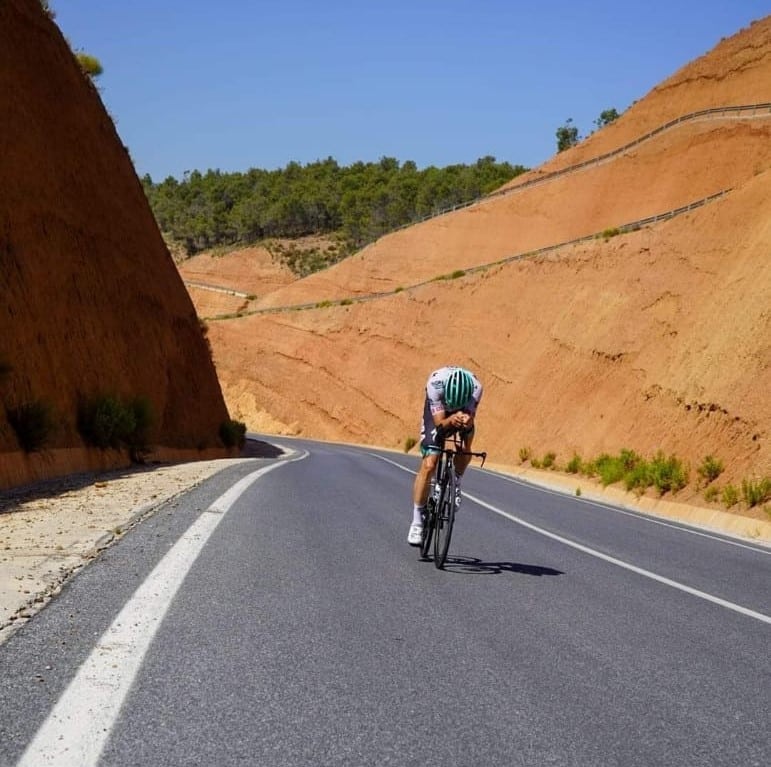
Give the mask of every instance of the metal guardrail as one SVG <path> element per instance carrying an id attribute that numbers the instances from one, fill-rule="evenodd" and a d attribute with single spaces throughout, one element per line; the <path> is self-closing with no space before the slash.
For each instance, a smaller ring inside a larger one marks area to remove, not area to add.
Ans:
<path id="1" fill-rule="evenodd" d="M 632 141 L 612 151 L 525 182 L 451 207 L 403 225 L 381 236 L 395 232 L 443 215 L 526 189 L 607 161 L 618 156 L 666 131 L 688 122 L 706 119 L 738 119 L 771 118 L 771 101 L 757 104 L 716 107 L 691 112 L 669 121 Z M 363 296 L 255 310 L 236 314 L 214 316 L 205 319 L 220 320 L 266 313 L 274 313 L 353 304 L 393 295 L 398 292 L 415 289 L 444 278 L 439 277 L 417 283 L 399 290 L 375 293 Z M 568 246 L 597 239 L 604 235 L 600 232 L 512 256 L 463 270 L 463 274 L 470 274 L 515 261 L 538 256 Z M 622 233 L 636 230 L 646 225 L 666 220 L 699 207 L 723 196 L 731 190 L 726 188 L 714 194 L 675 209 L 613 228 Z"/>
<path id="2" fill-rule="evenodd" d="M 646 225 L 662 222 L 691 211 L 726 195 L 732 189 L 728 188 L 675 209 L 637 220 L 599 232 L 514 255 L 458 271 L 464 276 L 484 271 L 494 267 L 526 259 L 540 256 L 573 245 L 635 231 Z M 374 293 L 363 296 L 318 301 L 279 307 L 264 308 L 235 314 L 218 315 L 203 319 L 211 321 L 231 319 L 260 314 L 269 314 L 348 305 L 365 302 L 394 295 L 419 288 L 435 282 L 452 279 L 452 275 L 444 275 L 393 290 Z M 606 234 L 613 231 L 613 235 Z"/>
<path id="3" fill-rule="evenodd" d="M 215 292 L 248 299 L 251 294 L 226 287 L 190 280 L 183 280 L 184 284 L 193 287 L 208 291 Z"/>
<path id="4" fill-rule="evenodd" d="M 706 197 L 675 209 L 614 227 L 605 231 L 584 236 L 567 241 L 501 259 L 497 261 L 469 268 L 464 272 L 472 273 L 515 261 L 538 256 L 569 246 L 638 230 L 644 226 L 668 220 L 684 213 L 689 212 L 726 195 L 731 189 L 725 189 Z M 606 232 L 613 232 L 613 235 L 606 235 Z"/>
<path id="5" fill-rule="evenodd" d="M 439 211 L 398 227 L 372 241 L 374 242 L 386 235 L 447 214 L 500 197 L 504 197 L 530 187 L 550 181 L 556 178 L 576 172 L 586 168 L 599 165 L 632 149 L 664 132 L 688 122 L 709 119 L 738 119 L 771 118 L 771 102 L 757 104 L 716 107 L 691 112 L 669 121 L 629 143 L 614 150 L 559 170 L 551 172 L 530 180 Z"/>

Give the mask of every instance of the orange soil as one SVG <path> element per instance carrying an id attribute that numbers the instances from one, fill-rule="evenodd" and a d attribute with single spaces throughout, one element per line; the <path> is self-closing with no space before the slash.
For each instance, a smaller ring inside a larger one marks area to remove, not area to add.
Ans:
<path id="1" fill-rule="evenodd" d="M 93 85 L 82 73 L 65 39 L 38 3 L 8 0 L 0 4 L 0 148 L 0 289 L 4 302 L 0 317 L 0 487 L 83 469 L 128 464 L 126 453 L 85 449 L 76 426 L 78 405 L 83 399 L 107 393 L 127 398 L 142 396 L 151 401 L 156 418 L 150 437 L 152 444 L 182 450 L 218 447 L 218 426 L 228 415 L 216 375 L 193 306 L 160 235 L 127 152 Z M 46 450 L 23 454 L 6 417 L 6 411 L 39 401 L 49 404 L 53 417 Z"/>
<path id="2" fill-rule="evenodd" d="M 211 321 L 209 333 L 222 386 L 231 411 L 254 429 L 398 447 L 417 434 L 425 375 L 434 367 L 451 361 L 470 366 L 486 383 L 477 439 L 500 463 L 517 464 L 520 447 L 529 446 L 536 456 L 552 449 L 563 463 L 576 451 L 586 457 L 627 447 L 649 455 L 660 448 L 689 460 L 693 474 L 706 453 L 720 457 L 727 466 L 721 482 L 769 474 L 771 411 L 771 215 L 771 115 L 684 123 L 608 162 L 462 210 L 389 235 L 332 268 L 282 286 L 250 283 L 249 290 L 260 297 L 251 307 L 277 307 L 405 289 L 391 296 L 349 305 Z M 710 107 L 768 102 L 771 95 L 771 20 L 770 16 L 729 39 L 661 84 L 612 124 L 529 174 L 530 178 L 614 150 L 679 115 Z M 563 248 L 547 256 L 501 265 L 457 279 L 408 288 L 425 280 L 662 213 L 728 188 L 727 196 L 680 216 L 625 235 Z M 246 285 L 231 271 L 229 285 Z"/>

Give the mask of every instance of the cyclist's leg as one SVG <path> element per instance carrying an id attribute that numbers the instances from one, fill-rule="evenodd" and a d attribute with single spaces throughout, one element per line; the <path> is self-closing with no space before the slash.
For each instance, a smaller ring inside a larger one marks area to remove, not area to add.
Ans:
<path id="1" fill-rule="evenodd" d="M 413 484 L 413 508 L 412 521 L 407 541 L 414 546 L 420 540 L 431 478 L 436 468 L 439 452 L 442 448 L 437 445 L 437 436 L 430 410 L 428 400 L 425 400 L 421 436 L 420 449 L 423 457 Z"/>
<path id="2" fill-rule="evenodd" d="M 436 468 L 438 457 L 438 453 L 434 452 L 429 452 L 423 458 L 415 478 L 413 488 L 413 503 L 419 507 L 425 507 L 429 491 L 430 481 Z"/>
<path id="3" fill-rule="evenodd" d="M 426 398 L 424 404 L 421 432 L 420 450 L 423 458 L 414 482 L 413 491 L 413 502 L 416 506 L 425 507 L 431 478 L 436 468 L 438 457 L 444 446 L 444 437 L 438 433 L 433 421 L 428 398 Z"/>
<path id="4" fill-rule="evenodd" d="M 426 512 L 426 506 L 431 477 L 436 468 L 438 453 L 428 453 L 423 458 L 415 478 L 413 486 L 413 509 L 412 520 L 408 534 L 408 542 L 412 545 L 420 545 L 423 541 L 424 523 Z"/>

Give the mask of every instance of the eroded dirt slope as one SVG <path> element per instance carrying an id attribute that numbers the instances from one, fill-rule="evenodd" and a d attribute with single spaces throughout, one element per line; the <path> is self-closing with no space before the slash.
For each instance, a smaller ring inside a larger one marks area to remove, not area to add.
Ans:
<path id="1" fill-rule="evenodd" d="M 399 447 L 418 431 L 423 381 L 432 367 L 452 361 L 474 368 L 487 385 L 479 420 L 479 440 L 500 463 L 518 463 L 519 448 L 529 446 L 537 456 L 553 449 L 563 463 L 575 452 L 587 457 L 627 447 L 648 454 L 660 449 L 688 459 L 693 470 L 708 453 L 723 459 L 728 481 L 770 472 L 771 386 L 771 123 L 768 112 L 748 118 L 685 123 L 608 162 L 391 234 L 337 266 L 267 294 L 255 306 L 274 307 L 404 289 L 390 296 L 360 303 L 211 322 L 209 331 L 222 384 L 231 409 L 255 429 Z M 633 106 L 617 122 L 532 172 L 531 177 L 614 150 L 677 116 L 705 108 L 771 102 L 771 16 L 725 40 L 703 58 L 687 65 Z M 623 235 L 570 246 L 550 254 L 411 289 L 409 285 L 525 251 L 594 233 L 684 205 L 725 189 L 724 197 L 677 217 Z"/>
<path id="2" fill-rule="evenodd" d="M 502 196 L 388 235 L 342 263 L 266 295 L 255 303 L 257 309 L 363 295 L 392 290 L 547 246 L 595 234 L 687 205 L 723 190 L 740 186 L 771 164 L 771 113 L 767 117 L 688 124 L 661 136 L 612 161 Z"/>
<path id="3" fill-rule="evenodd" d="M 249 247 L 224 253 L 214 252 L 203 253 L 185 260 L 177 265 L 200 317 L 214 316 L 242 311 L 265 296 L 296 280 L 290 269 L 276 261 L 265 247 Z"/>
<path id="4" fill-rule="evenodd" d="M 99 394 L 149 398 L 156 417 L 150 441 L 159 447 L 194 450 L 219 446 L 218 428 L 228 414 L 195 310 L 159 233 L 129 157 L 93 85 L 83 76 L 63 36 L 35 2 L 7 0 L 0 4 L 0 116 L 0 293 L 0 371 L 0 486 L 89 467 L 126 462 L 126 456 L 85 450 L 75 425 L 80 401 Z M 52 428 L 43 451 L 23 454 L 5 412 L 35 402 L 47 402 L 53 414 Z"/>

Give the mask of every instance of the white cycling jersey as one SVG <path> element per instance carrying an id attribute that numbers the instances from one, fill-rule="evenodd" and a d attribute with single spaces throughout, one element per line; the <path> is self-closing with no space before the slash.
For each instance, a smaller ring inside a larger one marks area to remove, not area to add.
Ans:
<path id="1" fill-rule="evenodd" d="M 461 410 L 473 415 L 480 403 L 483 391 L 483 386 L 477 377 L 470 371 L 474 384 L 472 395 L 464 406 L 455 411 L 451 411 L 446 407 L 444 396 L 446 382 L 452 372 L 458 369 L 457 366 L 446 366 L 433 371 L 428 378 L 426 386 L 426 393 L 428 406 L 432 415 L 439 412 L 455 412 Z"/>

